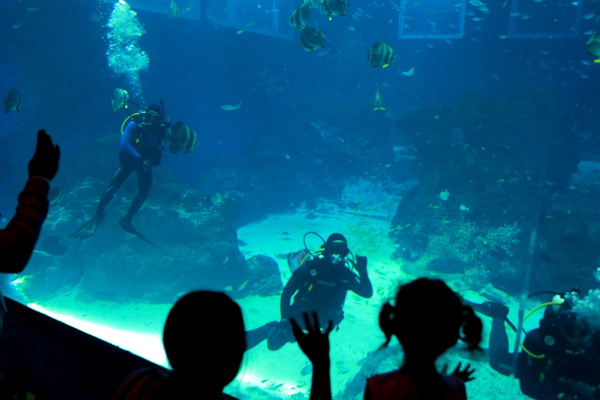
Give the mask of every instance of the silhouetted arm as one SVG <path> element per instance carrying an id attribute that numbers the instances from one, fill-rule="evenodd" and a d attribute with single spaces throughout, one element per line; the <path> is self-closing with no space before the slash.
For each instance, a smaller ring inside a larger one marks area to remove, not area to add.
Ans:
<path id="1" fill-rule="evenodd" d="M 313 320 L 311 323 L 308 313 L 303 313 L 306 329 L 308 333 L 304 333 L 296 321 L 292 317 L 290 320 L 294 335 L 301 349 L 311 362 L 313 366 L 310 400 L 332 400 L 331 387 L 330 362 L 329 352 L 330 354 L 329 334 L 333 328 L 333 324 L 330 320 L 327 327 L 323 332 L 320 327 L 318 321 L 317 312 L 312 312 Z"/>
<path id="2" fill-rule="evenodd" d="M 358 255 L 356 264 L 354 265 L 359 274 L 358 278 L 354 273 L 351 274 L 355 277 L 350 281 L 350 285 L 349 289 L 358 295 L 365 298 L 370 298 L 373 294 L 373 288 L 370 280 L 368 276 L 367 267 L 367 258 L 363 256 Z"/>
<path id="3" fill-rule="evenodd" d="M 48 203 L 47 196 L 50 184 L 47 179 L 35 176 L 29 179 L 23 191 L 19 196 L 17 210 L 15 215 L 4 230 L 0 230 L 0 272 L 7 273 L 19 273 L 24 269 L 33 251 L 48 211 Z"/>

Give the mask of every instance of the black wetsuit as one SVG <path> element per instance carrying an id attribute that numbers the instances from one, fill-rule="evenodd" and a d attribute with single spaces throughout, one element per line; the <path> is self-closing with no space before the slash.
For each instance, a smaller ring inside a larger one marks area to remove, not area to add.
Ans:
<path id="1" fill-rule="evenodd" d="M 596 388 L 600 383 L 600 336 L 597 332 L 590 340 L 595 342 L 597 346 L 588 346 L 585 351 L 577 350 L 567 339 L 562 329 L 562 323 L 548 307 L 544 316 L 540 323 L 540 327 L 529 332 L 523 342 L 523 346 L 531 353 L 538 356 L 544 355 L 543 359 L 530 356 L 526 351 L 521 351 L 518 357 L 516 377 L 520 380 L 520 389 L 524 394 L 537 400 L 558 399 L 561 393 L 572 395 L 578 394 L 572 389 L 573 383 L 582 382 Z M 490 364 L 494 370 L 504 375 L 509 375 L 511 367 L 513 354 L 508 351 L 509 346 L 503 318 L 493 318 L 489 344 Z M 567 379 L 573 382 L 560 382 Z"/>
<path id="2" fill-rule="evenodd" d="M 162 143 L 166 134 L 166 128 L 159 124 L 147 125 L 137 124 L 132 120 L 127 126 L 121 141 L 120 164 L 109 186 L 101 196 L 96 213 L 102 213 L 117 191 L 133 171 L 137 171 L 138 193 L 132 202 L 128 212 L 124 218 L 129 222 L 142 206 L 149 194 L 152 182 L 152 167 L 160 164 L 162 153 Z"/>
<path id="3" fill-rule="evenodd" d="M 294 338 L 289 318 L 294 318 L 303 329 L 305 324 L 302 313 L 317 311 L 320 327 L 326 328 L 331 319 L 334 327 L 338 326 L 344 317 L 343 308 L 347 292 L 351 291 L 362 297 L 370 298 L 374 292 L 366 268 L 359 270 L 358 276 L 342 264 L 334 264 L 324 259 L 313 259 L 307 261 L 295 271 L 283 290 L 280 303 L 282 321 L 272 325 L 270 331 L 266 332 L 264 327 L 248 333 L 248 349 L 264 340 L 264 334 L 268 335 L 267 340 L 269 350 L 277 350 L 289 342 L 293 342 Z"/>

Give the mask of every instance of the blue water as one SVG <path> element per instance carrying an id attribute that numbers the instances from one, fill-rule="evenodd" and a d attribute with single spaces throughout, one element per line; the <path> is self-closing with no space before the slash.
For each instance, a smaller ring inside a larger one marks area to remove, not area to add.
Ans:
<path id="1" fill-rule="evenodd" d="M 523 291 L 566 290 L 575 285 L 586 291 L 596 287 L 597 247 L 600 242 L 595 197 L 598 192 L 598 171 L 577 169 L 580 162 L 600 160 L 597 124 L 598 67 L 585 49 L 600 13 L 596 3 L 566 1 L 488 2 L 489 11 L 461 1 L 404 2 L 351 0 L 348 16 L 333 16 L 331 22 L 315 8 L 309 25 L 325 31 L 327 46 L 310 54 L 299 47 L 299 32 L 288 25 L 289 11 L 300 6 L 289 0 L 278 5 L 239 2 L 237 14 L 228 12 L 227 1 L 190 2 L 195 20 L 180 11 L 189 5 L 179 0 L 180 17 L 170 18 L 167 1 L 131 5 L 146 32 L 137 43 L 150 59 L 149 67 L 139 72 L 142 95 L 131 99 L 143 107 L 162 99 L 171 122 L 182 120 L 199 134 L 198 146 L 191 155 L 164 153 L 161 165 L 155 169 L 152 192 L 133 224 L 162 249 L 153 249 L 122 231 L 116 223 L 138 190 L 132 176 L 107 208 L 108 217 L 100 231 L 85 243 L 70 242 L 66 255 L 39 248 L 27 273 L 32 286 L 16 288 L 7 276 L 3 288 L 23 302 L 47 301 L 57 293 L 76 296 L 84 302 L 169 304 L 181 293 L 199 286 L 220 290 L 237 289 L 247 276 L 198 275 L 193 263 L 207 252 L 192 225 L 208 214 L 220 216 L 239 257 L 253 257 L 231 239 L 235 232 L 270 215 L 300 215 L 321 219 L 360 215 L 366 221 L 385 221 L 391 232 L 369 237 L 368 231 L 350 234 L 368 251 L 385 248 L 384 267 L 413 277 L 433 273 L 426 265 L 437 257 L 459 259 L 462 264 L 437 268 L 466 295 L 487 289 L 488 298 L 513 302 Z M 22 94 L 21 113 L 0 114 L 0 208 L 3 226 L 13 215 L 18 195 L 24 184 L 38 129 L 44 128 L 61 148 L 61 168 L 52 185 L 63 189 L 63 199 L 52 207 L 41 237 L 67 237 L 93 214 L 97 201 L 117 168 L 119 126 L 135 106 L 113 112 L 110 104 L 115 87 L 135 93 L 131 80 L 110 70 L 107 59 L 107 22 L 114 5 L 106 2 L 10 0 L 0 3 L 0 93 L 3 98 L 12 86 Z M 507 248 L 482 245 L 484 233 L 513 224 L 519 224 L 518 240 Z M 395 49 L 395 63 L 374 69 L 366 56 L 370 47 L 380 39 Z M 137 290 L 127 291 L 126 285 L 94 291 L 121 271 L 134 253 L 134 267 L 120 279 L 140 280 Z M 287 232 L 294 246 L 273 245 L 271 256 L 302 248 L 301 234 L 282 223 L 278 233 Z M 476 224 L 482 236 L 464 239 L 458 232 L 468 220 Z M 218 195 L 227 196 L 235 206 L 219 208 Z M 385 111 L 373 111 L 377 89 Z M 156 297 L 142 292 L 153 285 L 162 285 Z M 279 10 L 279 29 L 272 30 L 272 15 Z M 404 6 L 402 37 L 398 26 L 401 16 L 396 6 Z M 221 106 L 241 103 L 239 110 L 225 111 Z M 465 137 L 450 137 L 454 128 L 460 128 Z M 451 195 L 446 202 L 438 195 L 447 189 Z M 244 300 L 258 293 L 234 294 Z M 532 230 L 538 235 L 529 252 Z M 225 23 L 223 19 L 235 14 L 237 20 Z M 157 273 L 168 264 L 168 274 Z M 199 279 L 184 286 L 179 281 Z M 522 284 L 531 273 L 531 285 Z M 474 398 L 495 398 L 478 393 Z"/>

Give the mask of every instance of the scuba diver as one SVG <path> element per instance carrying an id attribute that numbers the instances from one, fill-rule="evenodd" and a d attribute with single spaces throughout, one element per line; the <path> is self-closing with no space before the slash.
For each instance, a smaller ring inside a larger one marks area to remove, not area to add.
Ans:
<path id="1" fill-rule="evenodd" d="M 295 341 L 290 322 L 290 317 L 304 325 L 303 313 L 317 312 L 320 326 L 325 327 L 332 321 L 332 327 L 339 329 L 339 325 L 344 318 L 343 308 L 347 291 L 351 291 L 364 298 L 370 298 L 374 292 L 367 271 L 367 257 L 357 255 L 355 260 L 349 249 L 345 237 L 338 233 L 331 234 L 326 241 L 315 232 L 307 232 L 303 239 L 307 255 L 293 272 L 282 293 L 280 303 L 281 320 L 271 322 L 261 327 L 247 333 L 248 350 L 266 339 L 270 350 L 278 350 L 286 344 Z M 322 246 L 315 255 L 307 249 L 305 240 L 308 234 L 314 234 L 324 241 Z M 358 275 L 352 271 L 349 266 L 357 271 Z M 346 258 L 351 253 L 353 258 Z"/>
<path id="2" fill-rule="evenodd" d="M 522 393 L 536 400 L 565 399 L 600 399 L 600 331 L 586 322 L 584 317 L 576 312 L 574 308 L 580 298 L 580 291 L 576 288 L 564 293 L 554 293 L 552 301 L 536 307 L 525 316 L 524 321 L 536 310 L 547 307 L 537 329 L 526 332 L 518 357 L 515 376 L 519 380 Z M 516 332 L 515 326 L 508 320 L 508 307 L 501 303 L 489 302 L 478 304 L 465 301 L 477 311 L 493 319 L 489 342 L 489 360 L 491 368 L 504 375 L 510 375 L 513 361 L 513 354 L 509 352 L 509 341 L 504 325 L 505 321 Z M 529 295 L 531 296 L 548 292 Z"/>
<path id="3" fill-rule="evenodd" d="M 120 226 L 126 231 L 151 244 L 153 244 L 131 225 L 133 217 L 140 209 L 149 194 L 152 182 L 152 167 L 158 166 L 161 161 L 163 147 L 162 142 L 169 136 L 171 123 L 165 114 L 163 102 L 160 98 L 160 104 L 151 104 L 145 109 L 133 114 L 126 118 L 121 128 L 122 136 L 121 135 L 119 158 L 120 164 L 109 186 L 101 196 L 96 210 L 92 218 L 70 237 L 76 239 L 87 239 L 93 235 L 105 216 L 104 209 L 112 199 L 114 195 L 132 172 L 136 170 L 138 183 L 138 193 L 133 200 L 127 213 L 119 222 Z"/>

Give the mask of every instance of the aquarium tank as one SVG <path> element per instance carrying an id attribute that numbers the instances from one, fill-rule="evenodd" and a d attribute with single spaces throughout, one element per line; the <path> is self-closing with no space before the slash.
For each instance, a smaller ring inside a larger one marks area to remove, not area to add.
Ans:
<path id="1" fill-rule="evenodd" d="M 169 369 L 162 341 L 166 318 L 176 301 L 194 290 L 222 291 L 242 309 L 248 344 L 238 375 L 224 390 L 234 398 L 308 399 L 313 367 L 296 342 L 288 319 L 302 311 L 318 311 L 323 329 L 330 319 L 331 394 L 335 400 L 363 399 L 368 377 L 397 370 L 402 364 L 404 351 L 395 336 L 386 348 L 379 317 L 383 304 L 393 301 L 399 286 L 420 277 L 443 280 L 483 322 L 482 352 L 470 352 L 460 340 L 437 360 L 439 370 L 470 364 L 476 378 L 465 383 L 468 399 L 566 399 L 599 397 L 600 311 L 600 129 L 597 124 L 600 87 L 600 2 L 593 0 L 136 0 L 81 1 L 3 0 L 0 5 L 0 92 L 5 112 L 0 115 L 0 228 L 5 229 L 15 213 L 39 130 L 44 128 L 61 150 L 60 167 L 48 190 L 48 211 L 32 256 L 22 273 L 0 273 L 0 291 L 7 297 Z"/>

